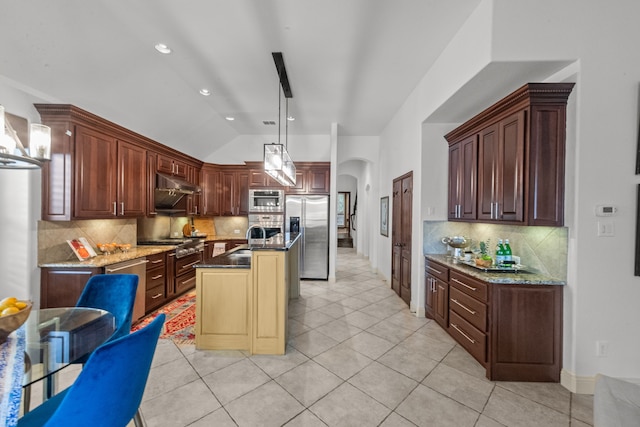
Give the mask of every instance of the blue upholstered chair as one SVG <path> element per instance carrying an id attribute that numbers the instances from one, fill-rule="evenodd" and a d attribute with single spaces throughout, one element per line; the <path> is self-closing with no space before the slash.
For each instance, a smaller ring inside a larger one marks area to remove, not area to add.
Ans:
<path id="1" fill-rule="evenodd" d="M 138 282 L 138 276 L 130 274 L 114 274 L 106 275 L 102 274 L 90 277 L 81 294 L 76 304 L 77 307 L 86 307 L 103 309 L 112 313 L 115 317 L 116 329 L 110 340 L 114 340 L 130 333 L 133 310 Z"/>
<path id="2" fill-rule="evenodd" d="M 18 421 L 18 427 L 34 427 L 38 426 L 49 427 L 124 427 L 134 418 L 141 402 L 158 339 L 166 316 L 162 313 L 146 327 L 130 334 L 104 344 L 94 351 L 75 381 L 71 386 L 28 413 Z"/>

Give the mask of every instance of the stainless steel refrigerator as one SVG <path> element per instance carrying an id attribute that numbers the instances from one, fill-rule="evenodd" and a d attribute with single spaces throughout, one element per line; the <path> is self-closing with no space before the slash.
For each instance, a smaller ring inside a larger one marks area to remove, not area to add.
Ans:
<path id="1" fill-rule="evenodd" d="M 296 231 L 296 227 L 302 234 L 301 238 L 299 271 L 301 279 L 308 279 L 327 280 L 329 265 L 329 196 L 301 195 L 285 195 L 285 228 L 286 232 Z"/>

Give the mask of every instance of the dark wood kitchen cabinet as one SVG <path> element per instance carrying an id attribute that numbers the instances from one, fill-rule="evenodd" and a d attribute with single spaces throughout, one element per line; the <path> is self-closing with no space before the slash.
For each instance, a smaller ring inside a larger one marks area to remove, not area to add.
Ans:
<path id="1" fill-rule="evenodd" d="M 477 136 L 473 135 L 453 144 L 449 148 L 449 191 L 448 218 L 453 220 L 460 219 L 475 219 L 476 215 L 476 191 L 477 179 L 476 175 L 477 155 Z"/>
<path id="2" fill-rule="evenodd" d="M 185 166 L 172 167 L 176 175 L 186 174 L 186 165 L 192 164 L 199 168 L 202 162 L 72 105 L 64 104 L 33 104 L 40 114 L 42 123 L 52 127 L 52 159 L 42 167 L 42 219 L 48 221 L 68 221 L 76 219 L 108 219 L 122 217 L 154 216 L 155 171 L 167 167 L 167 159 L 171 159 L 171 163 Z M 158 159 L 164 166 L 158 168 Z"/>
<path id="3" fill-rule="evenodd" d="M 444 329 L 448 329 L 448 324 L 449 316 L 448 312 L 449 286 L 448 282 L 449 278 L 449 269 L 443 265 L 429 260 L 425 260 L 426 296 L 426 304 L 425 309 L 426 317 L 436 320 Z"/>
<path id="4" fill-rule="evenodd" d="M 186 205 L 187 215 L 194 216 L 201 216 L 203 211 L 202 206 L 202 201 L 203 199 L 202 192 L 196 193 L 186 196 Z M 192 184 L 201 187 L 201 168 L 191 165 L 187 165 L 187 176 L 186 180 Z"/>
<path id="5" fill-rule="evenodd" d="M 223 216 L 237 216 L 248 215 L 249 170 L 244 167 L 232 167 L 220 166 L 220 186 L 221 190 L 220 199 L 220 214 Z"/>
<path id="6" fill-rule="evenodd" d="M 162 154 L 158 154 L 157 161 L 157 171 L 182 178 L 187 179 L 188 170 L 187 163 L 171 157 Z"/>
<path id="7" fill-rule="evenodd" d="M 145 216 L 146 211 L 145 185 L 146 181 L 146 150 L 133 144 L 113 138 L 100 132 L 81 126 L 75 126 L 75 183 L 74 218 L 90 219 Z"/>
<path id="8" fill-rule="evenodd" d="M 500 222 L 521 225 L 562 226 L 564 219 L 564 181 L 566 114 L 566 104 L 574 83 L 528 83 L 444 136 L 452 148 L 472 138 L 478 138 L 477 163 L 462 167 L 478 182 L 475 192 L 477 213 L 460 214 L 458 193 L 451 184 L 459 182 L 461 155 L 451 150 L 449 176 L 449 219 L 465 221 Z"/>
<path id="9" fill-rule="evenodd" d="M 283 186 L 276 181 L 264 171 L 264 162 L 256 162 L 246 161 L 245 164 L 248 169 L 249 179 L 249 189 L 283 188 Z"/>
<path id="10" fill-rule="evenodd" d="M 328 194 L 330 191 L 330 162 L 295 162 L 296 168 L 296 186 L 286 187 L 286 194 Z"/>
<path id="11" fill-rule="evenodd" d="M 485 367 L 487 378 L 493 381 L 526 381 L 559 382 L 562 365 L 562 312 L 563 286 L 519 283 L 493 283 L 482 280 L 476 275 L 472 276 L 464 271 L 467 267 L 451 264 L 451 267 L 425 257 L 426 297 L 426 317 L 433 318 L 466 350 Z M 448 313 L 448 323 L 444 321 L 440 312 L 444 308 Z M 448 295 L 445 299 L 439 300 L 446 286 Z"/>
<path id="12" fill-rule="evenodd" d="M 103 268 L 60 268 L 46 267 L 41 269 L 40 308 L 74 307 L 78 299 L 90 277 L 94 275 L 103 273 Z"/>
<path id="13" fill-rule="evenodd" d="M 201 173 L 201 184 L 202 188 L 201 203 L 201 211 L 203 216 L 220 216 L 220 172 L 217 166 L 209 164 L 205 164 L 202 168 Z"/>
<path id="14" fill-rule="evenodd" d="M 145 314 L 149 314 L 149 313 L 163 304 L 166 300 L 166 252 L 146 256 L 148 262 L 146 268 L 146 279 L 145 302 Z"/>

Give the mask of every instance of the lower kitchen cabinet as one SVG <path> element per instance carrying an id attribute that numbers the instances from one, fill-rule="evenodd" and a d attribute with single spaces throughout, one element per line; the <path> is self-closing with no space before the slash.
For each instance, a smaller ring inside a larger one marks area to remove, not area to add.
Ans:
<path id="1" fill-rule="evenodd" d="M 147 314 L 162 305 L 166 300 L 166 254 L 165 252 L 148 256 L 147 257 L 146 281 L 145 304 L 145 313 Z"/>
<path id="2" fill-rule="evenodd" d="M 253 293 L 251 271 L 250 269 L 206 269 L 197 269 L 196 302 L 196 323 L 195 328 L 196 348 L 203 349 L 227 349 L 250 350 L 251 346 L 251 323 L 252 297 Z"/>
<path id="3" fill-rule="evenodd" d="M 174 293 L 175 295 L 181 294 L 196 287 L 196 273 L 194 265 L 202 262 L 202 253 L 198 252 L 175 260 L 175 270 Z"/>
<path id="4" fill-rule="evenodd" d="M 94 275 L 103 273 L 103 268 L 41 268 L 41 277 L 40 308 L 73 307 L 76 303 L 86 284 L 90 277 Z"/>
<path id="5" fill-rule="evenodd" d="M 516 381 L 559 382 L 562 365 L 562 312 L 563 286 L 519 283 L 491 283 L 466 274 L 453 264 L 449 266 L 425 258 L 426 296 L 426 316 L 435 320 L 486 369 L 487 378 L 493 381 Z M 447 318 L 442 315 L 442 310 L 447 312 Z"/>

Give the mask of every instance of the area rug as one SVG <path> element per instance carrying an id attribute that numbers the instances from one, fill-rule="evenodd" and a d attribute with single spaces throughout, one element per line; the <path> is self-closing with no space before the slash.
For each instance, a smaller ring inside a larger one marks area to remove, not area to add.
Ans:
<path id="1" fill-rule="evenodd" d="M 195 339 L 194 328 L 195 324 L 196 306 L 195 292 L 188 292 L 180 297 L 147 316 L 140 321 L 132 328 L 132 332 L 145 326 L 161 313 L 165 313 L 166 317 L 163 331 L 160 337 L 162 339 L 170 339 L 179 344 L 195 344 Z"/>

